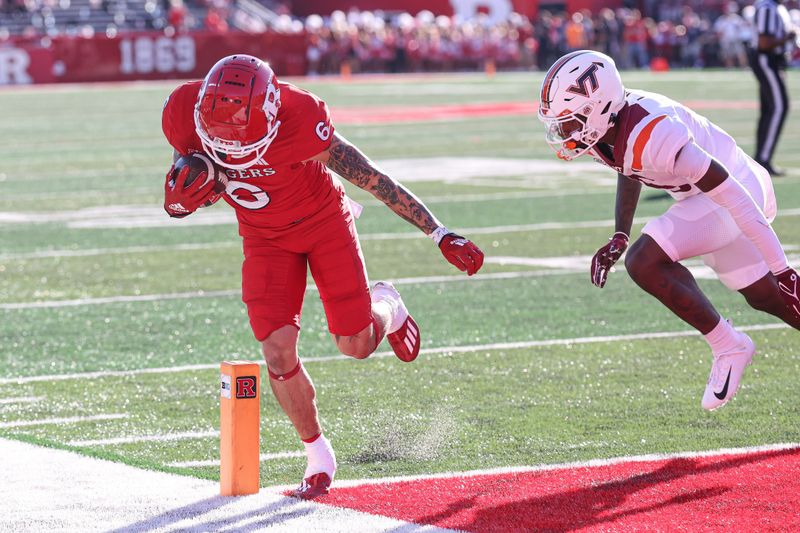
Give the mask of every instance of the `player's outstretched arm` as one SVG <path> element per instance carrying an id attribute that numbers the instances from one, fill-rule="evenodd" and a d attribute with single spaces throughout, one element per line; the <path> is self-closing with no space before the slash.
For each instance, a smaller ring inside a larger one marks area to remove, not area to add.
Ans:
<path id="1" fill-rule="evenodd" d="M 748 191 L 740 182 L 730 175 L 725 167 L 715 159 L 693 143 L 689 143 L 681 151 L 676 159 L 675 170 L 682 171 L 693 180 L 698 188 L 716 203 L 728 210 L 730 214 L 742 232 L 757 248 L 775 277 L 786 305 L 795 315 L 800 317 L 800 301 L 798 276 L 796 271 L 790 267 L 782 246 L 774 230 L 762 211 Z"/>
<path id="2" fill-rule="evenodd" d="M 618 178 L 615 212 L 615 234 L 610 238 L 608 243 L 599 249 L 593 257 L 591 264 L 591 282 L 598 287 L 603 288 L 605 284 L 610 270 L 628 247 L 630 233 L 642 185 L 639 181 L 630 179 L 619 173 Z"/>
<path id="3" fill-rule="evenodd" d="M 417 227 L 428 235 L 442 225 L 438 220 L 418 198 L 401 184 L 396 181 L 385 173 L 361 151 L 336 132 L 331 144 L 327 151 L 322 154 L 323 162 L 332 170 L 358 187 L 367 191 L 384 203 L 398 215 Z"/>
<path id="4" fill-rule="evenodd" d="M 443 255 L 449 262 L 469 275 L 476 273 L 481 268 L 483 261 L 483 254 L 480 249 L 468 240 L 447 230 L 419 198 L 401 184 L 389 176 L 356 147 L 335 131 L 331 145 L 326 151 L 313 158 L 323 162 L 329 168 L 345 179 L 370 193 L 385 204 L 398 215 L 421 230 L 438 244 Z"/>

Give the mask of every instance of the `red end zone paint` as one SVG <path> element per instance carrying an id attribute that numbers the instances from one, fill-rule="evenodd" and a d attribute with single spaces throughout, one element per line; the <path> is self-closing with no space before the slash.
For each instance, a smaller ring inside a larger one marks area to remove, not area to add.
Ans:
<path id="1" fill-rule="evenodd" d="M 603 530 L 764 531 L 800 531 L 800 449 L 795 449 L 704 457 L 680 457 L 654 461 L 621 463 L 603 466 L 406 481 L 334 489 L 318 502 L 412 522 L 475 532 L 499 531 L 508 532 L 544 530 L 559 531 L 579 529 L 583 531 Z"/>
<path id="2" fill-rule="evenodd" d="M 333 113 L 333 119 L 336 124 L 361 124 L 384 123 L 424 122 L 518 115 L 535 115 L 539 106 L 534 102 L 502 102 L 500 103 L 487 103 L 431 106 L 417 106 L 346 107 L 336 108 Z M 755 109 L 758 103 L 750 101 L 691 101 L 684 104 L 695 110 Z"/>
<path id="3" fill-rule="evenodd" d="M 523 114 L 535 114 L 537 108 L 533 103 L 519 102 L 498 103 L 428 106 L 364 107 L 344 107 L 334 109 L 332 116 L 336 124 L 355 124 L 438 121 Z"/>

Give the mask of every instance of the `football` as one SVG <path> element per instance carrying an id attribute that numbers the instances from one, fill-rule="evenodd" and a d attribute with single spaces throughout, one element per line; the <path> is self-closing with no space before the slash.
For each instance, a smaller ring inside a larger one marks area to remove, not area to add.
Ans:
<path id="1" fill-rule="evenodd" d="M 180 157 L 174 164 L 172 175 L 171 186 L 175 187 L 175 181 L 184 167 L 188 165 L 189 169 L 188 173 L 182 186 L 185 188 L 191 185 L 203 172 L 207 173 L 208 179 L 214 181 L 214 194 L 210 200 L 204 204 L 204 208 L 212 205 L 219 199 L 226 188 L 228 180 L 225 171 L 204 154 L 200 153 L 193 153 L 188 155 Z"/>

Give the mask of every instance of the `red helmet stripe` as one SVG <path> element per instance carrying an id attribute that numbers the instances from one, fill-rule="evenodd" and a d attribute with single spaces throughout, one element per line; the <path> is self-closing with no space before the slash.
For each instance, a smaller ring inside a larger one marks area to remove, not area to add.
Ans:
<path id="1" fill-rule="evenodd" d="M 582 50 L 573 52 L 564 56 L 551 66 L 546 75 L 543 83 L 540 98 L 541 105 L 546 108 L 550 100 L 549 95 L 552 83 L 553 83 L 555 76 L 564 65 L 567 62 L 571 59 L 578 56 L 590 52 L 586 50 Z"/>

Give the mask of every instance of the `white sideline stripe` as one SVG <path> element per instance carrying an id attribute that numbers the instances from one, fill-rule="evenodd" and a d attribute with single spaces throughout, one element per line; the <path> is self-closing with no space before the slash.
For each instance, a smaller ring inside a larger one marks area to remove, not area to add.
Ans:
<path id="1" fill-rule="evenodd" d="M 233 247 L 241 248 L 241 244 L 235 240 L 201 243 L 188 243 L 165 245 L 133 246 L 127 247 L 99 248 L 68 250 L 46 250 L 14 254 L 0 254 L 0 260 L 38 259 L 43 258 L 78 257 L 134 253 L 146 253 L 164 251 L 186 251 L 203 250 L 211 248 Z"/>
<path id="2" fill-rule="evenodd" d="M 40 396 L 36 397 L 20 397 L 0 398 L 0 405 L 5 405 L 21 403 L 35 403 L 43 400 L 45 398 Z"/>
<path id="3" fill-rule="evenodd" d="M 52 449 L 0 438 L 0 456 L 12 459 L 4 464 L 0 498 L 4 505 L 0 518 L 0 532 L 37 531 L 124 532 L 227 531 L 263 531 L 298 532 L 332 531 L 352 533 L 371 533 L 378 532 L 411 533 L 452 531 L 291 498 L 265 490 L 251 496 L 219 497 L 219 482 L 182 475 L 144 470 L 127 465 L 84 456 L 72 451 Z"/>
<path id="4" fill-rule="evenodd" d="M 177 433 L 171 433 L 155 435 L 146 435 L 90 440 L 74 440 L 67 443 L 67 445 L 79 447 L 100 446 L 126 444 L 144 442 L 163 442 L 180 440 L 210 438 L 219 436 L 219 431 L 215 430 L 210 430 L 206 431 L 201 431 Z"/>
<path id="5" fill-rule="evenodd" d="M 582 468 L 594 468 L 627 463 L 649 462 L 676 459 L 684 459 L 715 457 L 731 455 L 753 454 L 774 451 L 786 451 L 800 448 L 800 443 L 780 443 L 776 444 L 736 448 L 723 448 L 714 450 L 681 452 L 632 456 L 623 456 L 606 459 L 594 459 L 586 461 L 528 466 L 504 467 L 489 469 L 460 472 L 449 472 L 423 475 L 407 476 L 397 476 L 371 479 L 351 480 L 336 479 L 335 487 L 341 488 L 432 479 L 463 478 L 480 476 L 551 471 L 556 470 Z M 278 492 L 283 491 L 294 486 L 274 486 L 267 489 Z"/>
<path id="6" fill-rule="evenodd" d="M 200 250 L 219 247 L 241 247 L 240 241 L 230 241 L 176 245 L 137 246 L 114 248 L 98 248 L 82 250 L 54 250 L 0 255 L 0 259 L 5 260 L 91 256 L 110 254 L 141 253 L 156 251 L 183 250 Z M 575 229 L 599 227 L 614 227 L 615 220 L 602 220 L 600 221 L 566 222 L 550 222 L 516 225 L 509 225 L 467 228 L 456 228 L 458 232 L 469 235 L 550 230 Z M 368 233 L 359 235 L 359 241 L 401 240 L 424 238 L 423 234 L 417 230 L 412 232 L 382 233 Z M 633 224 L 645 224 L 650 218 L 635 218 Z M 217 222 L 219 217 L 214 217 L 209 225 Z"/>
<path id="7" fill-rule="evenodd" d="M 109 377 L 127 377 L 141 375 L 171 373 L 200 370 L 219 369 L 219 364 L 197 364 L 193 365 L 186 365 L 171 367 L 163 367 L 147 368 L 131 370 L 107 371 L 95 371 L 79 373 L 33 376 L 14 378 L 0 378 L 0 385 L 7 384 L 21 384 L 39 382 L 59 381 L 77 379 L 93 379 Z"/>
<path id="8" fill-rule="evenodd" d="M 102 414 L 93 416 L 79 417 L 70 417 L 56 418 L 7 422 L 0 423 L 0 429 L 4 429 L 42 425 L 78 423 L 96 421 L 122 419 L 127 418 L 129 414 Z"/>
<path id="9" fill-rule="evenodd" d="M 103 297 L 66 300 L 52 300 L 33 302 L 20 302 L 0 304 L 0 310 L 16 310 L 40 308 L 54 308 L 122 303 L 157 301 L 179 299 L 228 297 L 229 296 L 241 296 L 241 289 L 228 289 L 215 291 L 197 291 L 181 293 L 171 293 L 140 295 Z M 447 275 L 401 278 L 395 279 L 392 283 L 404 285 L 457 282 L 475 282 L 571 274 L 576 271 L 564 269 L 551 270 L 489 273 L 474 277 L 467 277 L 463 275 Z M 317 290 L 315 285 L 309 285 L 306 290 L 311 291 Z"/>
<path id="10" fill-rule="evenodd" d="M 112 254 L 141 253 L 176 250 L 183 251 L 200 250 L 225 247 L 240 248 L 242 244 L 237 240 L 228 240 L 215 242 L 166 245 L 138 246 L 106 248 L 96 248 L 77 250 L 48 250 L 20 253 L 0 254 L 0 260 L 11 260 L 68 257 L 80 257 Z M 564 222 L 550 222 L 519 225 L 488 226 L 473 228 L 456 228 L 456 231 L 470 235 L 515 232 L 575 229 L 598 227 L 612 227 L 616 224 L 614 220 L 601 220 L 599 221 Z M 368 233 L 359 235 L 360 241 L 423 238 L 422 232 L 417 231 L 394 233 Z M 800 208 L 780 210 L 778 216 L 800 216 Z M 645 224 L 651 217 L 634 218 L 633 224 Z M 218 217 L 214 216 L 208 221 L 209 225 L 219 222 Z"/>
<path id="11" fill-rule="evenodd" d="M 240 289 L 227 289 L 229 290 L 211 291 L 198 291 L 182 293 L 171 293 L 129 296 L 121 296 L 90 298 L 69 300 L 56 300 L 32 302 L 10 303 L 0 304 L 0 310 L 13 310 L 43 308 L 54 308 L 117 303 L 142 302 L 194 298 L 208 298 L 241 295 Z"/>
<path id="12" fill-rule="evenodd" d="M 424 204 L 469 202 L 477 202 L 479 203 L 493 201 L 517 199 L 580 196 L 599 194 L 610 194 L 613 190 L 605 189 L 606 190 L 582 191 L 567 191 L 563 190 L 545 191 L 529 191 L 486 193 L 456 194 L 448 196 L 429 196 L 424 198 Z M 377 200 L 369 204 L 376 206 L 382 205 Z"/>
<path id="13" fill-rule="evenodd" d="M 220 459 L 214 460 L 204 460 L 166 463 L 166 466 L 182 468 L 220 466 Z M 260 462 L 278 459 L 305 457 L 305 452 L 301 450 L 297 451 L 293 451 L 259 454 L 259 460 Z"/>
<path id="14" fill-rule="evenodd" d="M 645 340 L 677 337 L 700 336 L 696 330 L 684 330 L 671 332 L 653 332 L 633 334 L 525 341 L 427 348 L 420 350 L 420 355 L 431 355 L 531 348 L 553 346 L 610 342 Z M 79 373 L 32 376 L 0 379 L 0 385 L 9 384 L 22 384 L 36 382 L 51 382 L 78 379 L 93 379 L 109 377 L 125 377 L 149 374 L 177 373 L 189 371 L 219 369 L 219 363 L 201 364 L 114 371 L 98 371 Z M 737 326 L 737 330 L 746 331 L 772 330 L 789 328 L 788 324 L 778 323 Z M 353 361 L 353 358 L 342 355 L 330 355 L 303 360 L 304 364 L 318 363 L 334 361 Z M 372 353 L 369 359 L 395 356 L 391 350 Z M 261 360 L 257 362 L 263 366 L 265 361 Z"/>

